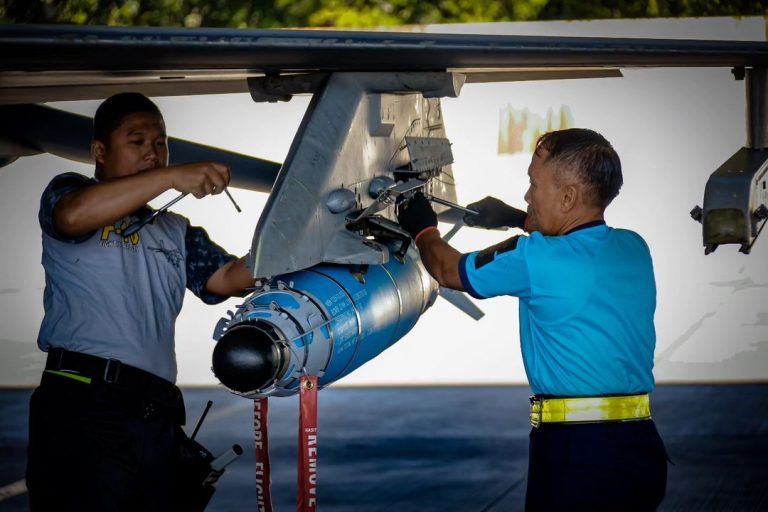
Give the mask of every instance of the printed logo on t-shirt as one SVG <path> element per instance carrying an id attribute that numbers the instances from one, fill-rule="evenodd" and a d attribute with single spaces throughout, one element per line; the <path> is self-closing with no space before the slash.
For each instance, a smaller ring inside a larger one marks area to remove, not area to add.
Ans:
<path id="1" fill-rule="evenodd" d="M 138 252 L 138 245 L 140 241 L 139 231 L 127 237 L 122 237 L 122 231 L 128 227 L 126 220 L 122 220 L 114 224 L 116 225 L 105 226 L 102 230 L 100 238 L 100 246 L 109 248 L 118 247 Z"/>
<path id="2" fill-rule="evenodd" d="M 161 238 L 160 243 L 160 247 L 148 247 L 149 250 L 162 254 L 166 257 L 168 262 L 172 264 L 176 268 L 178 268 L 183 260 L 180 250 L 176 249 L 168 249 L 164 247 L 164 242 Z"/>

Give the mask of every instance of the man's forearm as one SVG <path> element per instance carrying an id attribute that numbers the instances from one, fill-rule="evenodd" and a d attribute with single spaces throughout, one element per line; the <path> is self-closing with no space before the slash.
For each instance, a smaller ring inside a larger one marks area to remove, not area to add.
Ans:
<path id="1" fill-rule="evenodd" d="M 245 256 L 226 264 L 217 270 L 209 279 L 206 284 L 206 291 L 217 295 L 229 297 L 234 296 L 244 296 L 254 285 L 255 281 L 251 274 L 251 270 L 246 263 Z"/>
<path id="2" fill-rule="evenodd" d="M 57 203 L 53 212 L 54 227 L 58 233 L 67 236 L 79 236 L 114 222 L 126 216 L 167 190 L 172 189 L 193 195 L 198 199 L 207 195 L 221 193 L 230 182 L 230 171 L 226 165 L 214 162 L 198 162 L 169 167 L 162 167 L 122 177 L 116 177 L 65 195 Z"/>
<path id="3" fill-rule="evenodd" d="M 54 227 L 58 233 L 67 236 L 79 236 L 115 222 L 128 215 L 173 186 L 168 168 L 160 168 L 133 175 L 104 181 L 64 195 L 56 204 L 53 215 Z"/>
<path id="4" fill-rule="evenodd" d="M 420 236 L 417 244 L 420 252 L 422 261 L 428 271 L 438 282 L 442 286 L 456 290 L 463 291 L 463 287 L 459 275 L 459 262 L 462 254 L 452 247 L 440 237 L 440 233 L 435 229 Z"/>

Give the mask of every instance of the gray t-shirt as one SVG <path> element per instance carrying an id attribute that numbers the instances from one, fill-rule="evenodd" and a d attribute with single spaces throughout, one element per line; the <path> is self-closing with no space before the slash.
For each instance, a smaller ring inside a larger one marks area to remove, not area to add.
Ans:
<path id="1" fill-rule="evenodd" d="M 74 239 L 60 236 L 53 227 L 52 214 L 56 202 L 66 193 L 93 184 L 96 180 L 74 173 L 65 173 L 54 178 L 43 193 L 39 215 L 43 248 L 42 263 L 45 271 L 44 314 L 37 345 L 44 351 L 56 347 L 106 358 L 113 358 L 150 372 L 173 383 L 177 374 L 174 337 L 175 322 L 181 308 L 186 287 L 208 304 L 215 304 L 227 298 L 205 292 L 205 283 L 217 269 L 235 258 L 210 240 L 204 229 L 191 226 L 185 217 L 171 212 L 164 213 L 126 239 L 119 233 L 132 222 L 152 212 L 149 208 L 143 208 L 114 224 Z"/>

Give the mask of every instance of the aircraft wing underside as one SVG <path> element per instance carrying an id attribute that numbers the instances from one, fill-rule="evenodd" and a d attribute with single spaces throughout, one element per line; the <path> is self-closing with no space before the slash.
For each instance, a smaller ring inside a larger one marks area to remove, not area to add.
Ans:
<path id="1" fill-rule="evenodd" d="M 0 104 L 101 98 L 129 86 L 153 96 L 247 92 L 246 77 L 299 73 L 351 71 L 445 71 L 466 74 L 466 82 L 604 76 L 624 67 L 679 67 L 684 66 L 755 67 L 768 65 L 768 43 L 758 42 L 605 38 L 437 34 L 303 30 L 260 30 L 99 27 L 14 25 L 0 27 Z"/>

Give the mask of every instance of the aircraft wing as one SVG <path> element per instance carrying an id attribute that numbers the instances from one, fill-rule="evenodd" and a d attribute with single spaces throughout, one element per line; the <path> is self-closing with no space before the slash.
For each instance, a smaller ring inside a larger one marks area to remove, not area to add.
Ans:
<path id="1" fill-rule="evenodd" d="M 12 25 L 0 27 L 0 104 L 105 98 L 115 92 L 128 89 L 141 91 L 150 96 L 210 94 L 248 91 L 246 77 L 300 73 L 356 71 L 436 71 L 459 72 L 466 75 L 466 82 L 604 76 L 624 67 L 679 67 L 683 66 L 759 67 L 768 65 L 768 44 L 760 42 L 483 35 L 457 35 L 390 32 L 152 28 Z"/>

